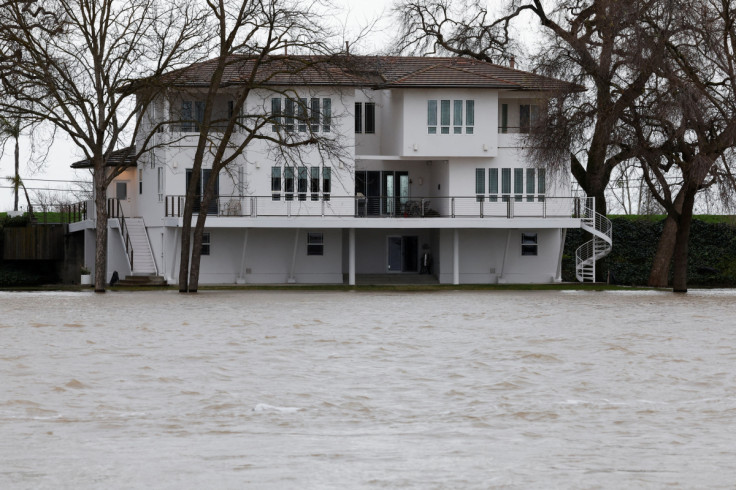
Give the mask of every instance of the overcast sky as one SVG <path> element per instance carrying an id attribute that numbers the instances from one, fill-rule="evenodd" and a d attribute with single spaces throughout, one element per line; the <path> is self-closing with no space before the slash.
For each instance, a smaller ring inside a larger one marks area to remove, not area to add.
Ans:
<path id="1" fill-rule="evenodd" d="M 42 169 L 32 174 L 29 170 L 28 160 L 30 156 L 28 137 L 21 137 L 21 168 L 20 173 L 28 189 L 68 189 L 73 184 L 62 182 L 56 182 L 52 180 L 92 180 L 88 171 L 73 171 L 68 165 L 82 158 L 80 152 L 69 140 L 59 133 Z M 369 37 L 363 40 L 359 46 L 361 54 L 377 53 L 385 49 L 387 43 L 397 31 L 394 20 L 390 16 L 390 10 L 395 0 L 335 0 L 340 4 L 345 6 L 343 11 L 335 14 L 336 26 L 345 25 L 348 33 L 357 33 L 361 28 L 370 24 L 374 19 L 380 19 Z M 12 210 L 13 198 L 6 177 L 13 175 L 13 147 L 11 141 L 5 147 L 3 156 L 0 160 L 0 211 Z M 21 192 L 20 203 L 25 210 L 25 200 Z"/>

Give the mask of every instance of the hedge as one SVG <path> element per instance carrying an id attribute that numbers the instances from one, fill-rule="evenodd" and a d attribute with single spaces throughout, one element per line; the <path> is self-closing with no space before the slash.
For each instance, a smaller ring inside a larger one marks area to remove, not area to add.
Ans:
<path id="1" fill-rule="evenodd" d="M 664 223 L 664 218 L 652 219 L 648 217 L 613 217 L 613 248 L 609 256 L 597 262 L 598 280 L 605 280 L 609 278 L 616 284 L 639 286 L 646 285 L 658 242 Z M 688 255 L 688 282 L 689 286 L 710 287 L 736 287 L 736 228 L 731 217 L 698 217 L 692 222 Z M 563 281 L 575 281 L 575 249 L 589 238 L 579 229 L 572 229 L 567 231 L 567 236 L 563 258 Z"/>

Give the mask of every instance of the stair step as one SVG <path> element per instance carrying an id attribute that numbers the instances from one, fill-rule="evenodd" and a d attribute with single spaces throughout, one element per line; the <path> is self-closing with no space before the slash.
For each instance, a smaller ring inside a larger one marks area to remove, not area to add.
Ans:
<path id="1" fill-rule="evenodd" d="M 168 284 L 163 277 L 154 275 L 133 275 L 131 276 L 126 276 L 125 279 L 119 281 L 117 285 L 126 286 L 152 286 L 150 287 L 159 286 L 164 286 Z"/>

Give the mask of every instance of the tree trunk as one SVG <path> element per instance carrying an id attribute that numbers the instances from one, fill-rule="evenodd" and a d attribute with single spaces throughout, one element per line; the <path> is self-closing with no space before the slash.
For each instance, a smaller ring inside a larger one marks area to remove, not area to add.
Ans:
<path id="1" fill-rule="evenodd" d="M 672 213 L 668 213 L 662 232 L 659 239 L 657 248 L 647 284 L 651 287 L 658 287 L 663 288 L 668 286 L 670 267 L 675 246 L 678 227 L 676 218 Z"/>
<path id="2" fill-rule="evenodd" d="M 668 208 L 668 212 L 652 265 L 648 282 L 649 287 L 668 287 L 670 268 L 675 247 L 679 217 L 682 211 L 682 206 L 685 195 L 684 190 L 678 193 L 673 203 Z"/>
<path id="3" fill-rule="evenodd" d="M 107 254 L 108 220 L 106 205 L 106 198 L 105 173 L 104 164 L 101 160 L 95 163 L 94 179 L 95 191 L 96 221 L 95 252 L 95 292 L 100 293 L 105 293 L 106 277 Z"/>
<path id="4" fill-rule="evenodd" d="M 687 292 L 687 275 L 689 235 L 692 221 L 695 193 L 697 192 L 697 188 L 693 189 L 687 189 L 682 206 L 682 211 L 678 225 L 674 250 L 673 273 L 673 292 Z"/>
<path id="5" fill-rule="evenodd" d="M 181 240 L 180 265 L 179 270 L 179 292 L 184 293 L 188 292 L 188 279 L 190 262 L 191 238 L 191 224 L 193 212 L 193 204 L 194 196 L 190 196 L 189 190 L 187 190 L 187 194 L 185 198 L 185 207 L 183 217 Z"/>
<path id="6" fill-rule="evenodd" d="M 20 178 L 19 175 L 19 140 L 16 136 L 15 141 L 14 155 L 15 163 L 14 195 L 14 211 L 18 211 Z M 31 211 L 29 208 L 29 214 Z"/>
<path id="7" fill-rule="evenodd" d="M 189 280 L 189 291 L 197 293 L 201 259 L 201 250 L 203 238 L 204 227 L 210 203 L 214 199 L 216 200 L 218 196 L 214 196 L 215 184 L 218 178 L 219 173 L 213 168 L 205 185 L 205 187 L 200 206 L 200 211 L 194 231 L 193 239 Z"/>

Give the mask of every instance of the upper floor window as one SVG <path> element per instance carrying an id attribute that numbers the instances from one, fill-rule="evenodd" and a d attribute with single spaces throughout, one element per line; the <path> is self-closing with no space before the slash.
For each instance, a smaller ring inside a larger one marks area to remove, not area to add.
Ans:
<path id="1" fill-rule="evenodd" d="M 465 126 L 465 134 L 473 134 L 474 130 L 474 100 L 439 100 L 439 118 L 440 134 L 450 134 L 450 127 L 452 127 L 452 134 L 462 134 Z M 438 118 L 438 100 L 427 100 L 427 130 L 428 134 L 437 134 Z M 463 112 L 465 112 L 465 116 L 463 118 Z"/>
<path id="2" fill-rule="evenodd" d="M 311 201 L 319 201 L 320 185 L 320 167 L 312 167 L 300 166 L 296 167 L 290 166 L 282 167 L 273 165 L 271 173 L 271 183 L 272 201 L 280 201 L 283 193 L 285 201 L 293 201 L 295 192 L 299 201 L 306 201 L 308 193 L 311 193 Z M 331 168 L 325 166 L 322 170 L 322 195 L 324 200 L 330 200 L 331 186 Z"/>
<path id="3" fill-rule="evenodd" d="M 298 100 L 287 98 L 283 100 L 280 98 L 276 97 L 271 99 L 271 111 L 272 131 L 276 132 L 282 127 L 288 132 L 292 132 L 296 129 L 300 132 L 306 132 L 309 127 L 311 133 L 319 132 L 321 127 L 322 132 L 331 132 L 331 98 L 299 98 Z"/>
<path id="4" fill-rule="evenodd" d="M 519 129 L 520 133 L 528 133 L 537 121 L 539 116 L 539 106 L 530 104 L 521 104 L 519 107 Z"/>
<path id="5" fill-rule="evenodd" d="M 474 100 L 466 100 L 466 134 L 473 134 L 474 120 Z"/>
<path id="6" fill-rule="evenodd" d="M 437 134 L 437 100 L 428 100 L 428 116 L 427 120 L 428 128 L 428 134 Z"/>
<path id="7" fill-rule="evenodd" d="M 449 134 L 450 116 L 450 100 L 440 100 L 440 118 L 441 134 Z"/>
<path id="8" fill-rule="evenodd" d="M 476 188 L 475 190 L 478 202 L 484 201 L 485 187 L 485 168 L 476 168 Z"/>
<path id="9" fill-rule="evenodd" d="M 375 134 L 376 125 L 376 111 L 374 102 L 355 102 L 355 133 Z"/>
<path id="10" fill-rule="evenodd" d="M 199 101 L 183 100 L 181 106 L 180 119 L 181 121 L 180 132 L 200 132 L 200 127 L 204 119 L 205 105 L 205 101 Z"/>
<path id="11" fill-rule="evenodd" d="M 546 189 L 545 180 L 546 174 L 544 169 L 524 168 L 501 168 L 501 176 L 500 193 L 504 202 L 509 201 L 513 190 L 514 197 L 514 201 L 521 202 L 526 194 L 526 202 L 533 202 L 536 194 L 538 202 L 543 202 Z M 499 168 L 490 168 L 488 171 L 488 184 L 489 202 L 497 202 L 499 191 Z M 476 169 L 476 194 L 479 201 L 483 199 L 479 196 L 485 192 L 480 180 L 484 177 L 484 169 Z"/>

